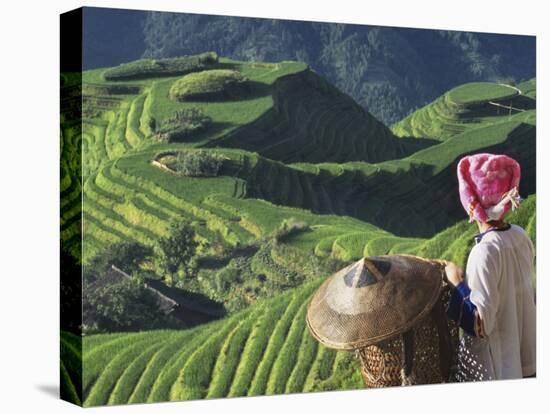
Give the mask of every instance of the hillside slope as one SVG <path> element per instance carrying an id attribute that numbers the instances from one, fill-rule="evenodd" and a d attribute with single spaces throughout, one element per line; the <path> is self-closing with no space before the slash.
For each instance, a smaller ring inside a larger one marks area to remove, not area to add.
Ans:
<path id="1" fill-rule="evenodd" d="M 213 398 L 362 388 L 363 384 L 357 360 L 352 353 L 336 352 L 321 345 L 309 334 L 305 321 L 306 305 L 313 292 L 325 278 L 321 278 L 271 299 L 259 302 L 251 307 L 228 318 L 185 331 L 156 331 L 139 333 L 95 335 L 81 339 L 69 334 L 62 335 L 62 349 L 69 361 L 77 360 L 80 341 L 83 348 L 83 382 L 80 386 L 77 367 L 72 367 L 65 379 L 64 389 L 73 390 L 74 398 L 81 398 L 85 406 L 184 400 L 202 398 Z M 474 225 L 463 221 L 430 239 L 411 247 L 395 238 L 367 246 L 366 255 L 376 255 L 384 252 L 417 254 L 426 257 L 444 258 L 464 265 L 476 230 Z M 535 197 L 530 197 L 510 218 L 510 222 L 522 225 L 535 242 Z M 81 385 L 82 393 L 77 392 Z"/>
<path id="2" fill-rule="evenodd" d="M 430 138 L 443 141 L 455 135 L 469 130 L 504 122 L 519 114 L 532 113 L 536 106 L 535 96 L 531 94 L 535 87 L 535 80 L 515 86 L 504 84 L 485 82 L 472 83 L 461 85 L 447 92 L 433 102 L 419 109 L 394 125 L 392 129 L 398 136 L 424 138 Z"/>
<path id="3" fill-rule="evenodd" d="M 274 105 L 272 109 L 256 121 L 227 135 L 222 139 L 208 144 L 210 146 L 235 147 L 257 152 L 269 158 L 286 162 L 331 162 L 364 161 L 374 163 L 403 157 L 432 144 L 431 140 L 400 140 L 395 138 L 389 129 L 351 99 L 310 70 L 279 79 L 274 85 L 273 92 Z"/>
<path id="4" fill-rule="evenodd" d="M 497 153 L 505 153 L 515 158 L 523 167 L 521 192 L 526 196 L 535 192 L 535 128 L 533 114 L 520 114 L 503 122 L 468 131 L 454 136 L 444 143 L 417 152 L 403 159 L 375 164 L 359 162 L 313 164 L 309 163 L 285 164 L 244 152 L 235 153 L 219 152 L 234 160 L 234 164 L 222 170 L 222 174 L 235 175 L 246 182 L 245 198 L 260 198 L 276 204 L 304 208 L 320 214 L 334 214 L 351 216 L 399 235 L 418 237 L 427 237 L 458 221 L 464 214 L 458 199 L 458 184 L 455 177 L 457 161 L 463 156 L 482 150 Z M 412 222 L 417 223 L 413 229 L 407 224 Z"/>

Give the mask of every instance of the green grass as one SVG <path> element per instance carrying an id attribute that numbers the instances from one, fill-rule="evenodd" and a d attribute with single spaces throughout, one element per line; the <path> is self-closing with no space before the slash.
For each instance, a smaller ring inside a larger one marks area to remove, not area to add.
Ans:
<path id="1" fill-rule="evenodd" d="M 208 388 L 211 381 L 214 368 L 217 358 L 223 354 L 222 347 L 227 336 L 232 334 L 234 326 L 240 322 L 240 320 L 234 319 L 229 322 L 224 324 L 222 328 L 212 335 L 191 354 L 186 362 L 181 369 L 177 381 L 171 386 L 170 397 L 171 400 L 183 400 L 205 398 L 208 393 Z M 246 317 L 246 315 L 241 315 L 241 318 Z"/>
<path id="2" fill-rule="evenodd" d="M 156 402 L 169 401 L 172 388 L 178 379 L 182 368 L 189 358 L 192 355 L 210 338 L 220 331 L 228 323 L 220 324 L 219 322 L 202 327 L 202 329 L 194 331 L 194 335 L 187 337 L 181 349 L 175 349 L 174 353 L 164 366 L 158 371 L 152 371 L 148 374 L 156 377 L 149 391 L 146 400 L 137 399 L 137 394 L 133 396 L 132 402 Z"/>
<path id="3" fill-rule="evenodd" d="M 208 389 L 207 398 L 214 398 L 226 396 L 230 388 L 235 377 L 235 373 L 239 363 L 240 356 L 247 342 L 249 335 L 254 323 L 258 318 L 257 314 L 253 314 L 238 325 L 227 337 L 220 351 L 220 355 L 217 359 L 212 374 L 212 380 Z M 261 308 L 259 311 L 264 312 Z"/>
<path id="4" fill-rule="evenodd" d="M 315 391 L 318 384 L 327 379 L 333 374 L 333 367 L 336 355 L 336 352 L 322 345 L 319 344 L 317 354 L 309 370 L 303 389 L 304 392 Z"/>
<path id="5" fill-rule="evenodd" d="M 60 393 L 63 398 L 78 405 L 82 405 L 82 342 L 80 337 L 67 332 L 61 332 L 60 343 L 60 372 L 61 382 Z"/>
<path id="6" fill-rule="evenodd" d="M 152 390 L 153 386 L 163 373 L 163 369 L 177 356 L 177 350 L 186 345 L 190 332 L 182 331 L 169 340 L 164 340 L 161 348 L 151 356 L 147 362 L 145 367 L 126 402 L 131 403 L 148 401 L 147 400 Z"/>
<path id="7" fill-rule="evenodd" d="M 73 380 L 77 378 L 77 376 L 71 376 L 66 367 L 63 358 L 60 361 L 60 394 L 61 398 L 78 405 L 82 406 L 82 403 L 78 388 L 74 385 Z"/>
<path id="8" fill-rule="evenodd" d="M 316 356 L 317 351 L 320 345 L 316 339 L 310 334 L 308 330 L 303 330 L 301 342 L 297 347 L 298 351 L 297 360 L 287 380 L 286 385 L 285 393 L 295 393 L 300 392 L 304 389 L 304 385 L 306 380 L 309 368 L 311 367 Z"/>
<path id="9" fill-rule="evenodd" d="M 277 359 L 281 344 L 287 351 L 300 342 L 304 334 L 304 304 L 318 281 L 283 299 L 278 298 L 256 305 L 253 312 L 243 311 L 223 323 L 216 322 L 182 333 L 166 331 L 118 335 L 94 335 L 83 339 L 86 356 L 85 361 L 84 406 L 109 404 L 186 399 L 232 395 L 243 395 L 251 381 L 255 390 L 265 388 L 272 368 L 276 378 L 283 378 L 282 372 L 291 372 L 292 365 L 286 366 L 283 359 Z M 276 317 L 286 308 L 282 320 Z M 290 306 L 285 306 L 287 300 L 292 298 Z M 176 351 L 181 347 L 185 349 L 183 353 Z"/>
<path id="10" fill-rule="evenodd" d="M 129 400 L 131 395 L 142 375 L 144 371 L 151 359 L 158 351 L 162 347 L 162 343 L 156 343 L 147 348 L 145 348 L 143 352 L 129 364 L 118 378 L 109 396 L 107 404 L 111 405 L 122 404 L 126 404 Z"/>
<path id="11" fill-rule="evenodd" d="M 86 401 L 86 405 L 91 406 L 104 405 L 108 403 L 115 390 L 119 378 L 123 377 L 126 372 L 129 361 L 134 361 L 139 358 L 145 353 L 149 352 L 151 348 L 156 346 L 161 339 L 160 335 L 154 337 L 145 341 L 145 346 L 140 340 L 129 344 L 103 367 L 102 374 L 94 383 L 89 390 Z M 112 398 L 116 398 L 116 393 Z"/>
<path id="12" fill-rule="evenodd" d="M 292 297 L 289 295 L 285 295 L 275 303 L 271 302 L 268 306 L 257 305 L 263 307 L 264 313 L 256 319 L 255 324 L 244 347 L 239 363 L 236 369 L 235 375 L 227 396 L 242 396 L 247 395 L 249 387 L 253 380 L 255 371 L 263 357 L 264 352 L 277 322 L 282 315 Z"/>
<path id="13" fill-rule="evenodd" d="M 513 88 L 509 86 L 487 82 L 475 82 L 459 86 L 450 91 L 448 94 L 449 99 L 454 103 L 458 105 L 465 105 L 479 103 L 487 101 L 497 101 L 511 98 L 517 95 L 518 92 Z"/>
<path id="14" fill-rule="evenodd" d="M 307 302 L 304 302 L 298 311 L 289 329 L 283 345 L 280 349 L 280 352 L 275 361 L 266 388 L 266 394 L 280 394 L 285 392 L 287 382 L 298 359 L 298 354 L 296 350 L 300 349 L 301 341 L 306 327 L 305 318 L 307 307 Z"/>
<path id="15" fill-rule="evenodd" d="M 246 99 L 225 101 L 190 101 L 181 102 L 170 99 L 170 91 L 174 84 L 178 82 L 178 78 L 171 78 L 153 81 L 150 88 L 149 98 L 144 107 L 149 117 L 159 122 L 173 115 L 176 111 L 189 108 L 198 108 L 203 114 L 211 119 L 211 126 L 203 133 L 191 140 L 190 145 L 202 144 L 220 138 L 241 127 L 251 123 L 263 115 L 274 106 L 270 90 L 279 78 L 306 70 L 307 66 L 298 62 L 282 62 L 265 67 L 226 59 L 222 61 L 238 70 L 253 86 L 253 94 Z"/>

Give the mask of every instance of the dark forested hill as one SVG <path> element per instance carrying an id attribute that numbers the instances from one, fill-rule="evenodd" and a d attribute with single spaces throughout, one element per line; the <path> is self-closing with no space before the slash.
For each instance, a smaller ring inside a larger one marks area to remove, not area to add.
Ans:
<path id="1" fill-rule="evenodd" d="M 144 42 L 143 25 L 148 12 L 107 8 L 85 7 L 83 13 L 83 66 L 84 70 L 95 68 L 113 66 L 125 62 L 139 59 L 143 53 L 145 46 Z"/>
<path id="2" fill-rule="evenodd" d="M 480 80 L 496 81 L 505 79 L 522 80 L 535 77 L 535 37 L 526 36 L 489 34 L 296 21 L 159 12 L 126 11 L 107 9 L 87 9 L 94 11 L 85 17 L 89 22 L 88 27 L 101 28 L 88 37 L 90 41 L 85 61 L 85 69 L 118 64 L 142 56 L 158 58 L 178 56 L 213 50 L 223 56 L 239 60 L 275 61 L 290 60 L 304 61 L 379 119 L 388 125 L 401 119 L 413 110 L 427 103 L 447 90 L 460 84 Z"/>
<path id="3" fill-rule="evenodd" d="M 386 124 L 394 123 L 415 108 L 426 103 L 456 85 L 476 80 L 524 79 L 535 77 L 535 42 L 534 37 L 397 28 L 260 19 L 168 13 L 151 13 L 147 15 L 144 32 L 145 38 L 145 55 L 151 57 L 166 57 L 215 50 L 222 55 L 241 60 L 276 61 L 291 59 L 304 61 Z"/>

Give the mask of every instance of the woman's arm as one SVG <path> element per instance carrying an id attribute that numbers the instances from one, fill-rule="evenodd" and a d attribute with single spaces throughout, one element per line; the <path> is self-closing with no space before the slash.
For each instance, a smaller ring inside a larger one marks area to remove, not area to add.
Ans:
<path id="1" fill-rule="evenodd" d="M 454 287 L 447 311 L 448 317 L 453 320 L 467 333 L 472 336 L 480 337 L 484 337 L 485 333 L 483 327 L 483 322 L 475 305 L 471 302 L 470 297 L 471 291 L 465 281 L 462 281 Z"/>
<path id="2" fill-rule="evenodd" d="M 482 337 L 486 337 L 483 320 L 475 304 L 471 300 L 471 290 L 464 280 L 463 272 L 461 268 L 450 261 L 445 268 L 447 279 L 454 287 L 447 311 L 448 317 L 458 323 L 463 330 L 471 336 Z"/>

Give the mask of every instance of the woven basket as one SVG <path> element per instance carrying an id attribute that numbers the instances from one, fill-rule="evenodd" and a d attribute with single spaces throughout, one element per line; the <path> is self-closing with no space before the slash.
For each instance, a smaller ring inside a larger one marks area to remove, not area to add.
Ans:
<path id="1" fill-rule="evenodd" d="M 412 371 L 409 375 L 405 375 L 404 368 L 404 341 L 401 335 L 374 345 L 364 347 L 356 350 L 356 354 L 360 360 L 362 376 L 367 387 L 377 388 L 392 386 L 441 383 L 449 381 L 454 375 L 457 363 L 458 329 L 457 325 L 449 319 L 447 323 L 451 340 L 453 352 L 447 356 L 450 360 L 448 369 L 441 367 L 440 343 L 437 326 L 432 317 L 427 315 L 412 330 L 414 337 L 414 351 Z M 440 305 L 446 308 L 450 295 L 450 290 L 446 287 L 442 292 Z M 443 372 L 448 372 L 443 378 Z"/>

